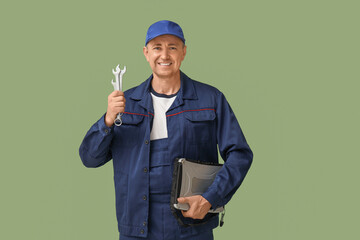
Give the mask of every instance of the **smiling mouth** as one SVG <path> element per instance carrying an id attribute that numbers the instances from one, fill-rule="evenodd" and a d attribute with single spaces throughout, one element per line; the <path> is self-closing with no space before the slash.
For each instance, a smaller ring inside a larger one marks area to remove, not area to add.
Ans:
<path id="1" fill-rule="evenodd" d="M 157 63 L 161 66 L 169 66 L 173 63 Z"/>

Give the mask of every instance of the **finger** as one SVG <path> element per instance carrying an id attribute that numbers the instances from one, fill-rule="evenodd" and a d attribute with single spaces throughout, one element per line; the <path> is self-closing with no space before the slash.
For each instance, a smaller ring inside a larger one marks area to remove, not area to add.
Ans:
<path id="1" fill-rule="evenodd" d="M 185 197 L 181 197 L 177 199 L 179 203 L 188 203 L 188 199 Z"/>
<path id="2" fill-rule="evenodd" d="M 115 102 L 111 104 L 115 107 L 125 107 L 125 103 L 123 102 Z"/>
<path id="3" fill-rule="evenodd" d="M 185 211 L 182 210 L 182 213 L 184 217 L 196 219 L 201 219 L 193 212 L 195 211 L 189 211 L 191 210 Z"/>
<path id="4" fill-rule="evenodd" d="M 123 96 L 114 96 L 113 98 L 112 96 L 112 101 L 124 101 L 125 103 L 125 97 Z"/>
<path id="5" fill-rule="evenodd" d="M 186 217 L 190 217 L 189 212 L 187 211 L 181 210 L 183 216 Z"/>
<path id="6" fill-rule="evenodd" d="M 120 94 L 118 92 L 120 91 L 115 90 L 112 92 L 111 93 L 109 96 L 109 97 L 111 96 L 113 96 L 111 97 L 116 96 Z"/>
<path id="7" fill-rule="evenodd" d="M 125 102 L 123 101 L 112 101 L 108 103 L 108 105 L 113 106 L 119 106 L 119 104 L 124 105 L 125 107 Z"/>
<path id="8" fill-rule="evenodd" d="M 123 92 L 116 90 L 115 90 L 109 95 L 109 99 L 110 98 L 118 96 L 124 96 Z"/>
<path id="9" fill-rule="evenodd" d="M 124 93 L 121 91 L 116 90 L 114 91 L 116 94 L 116 96 L 124 96 Z"/>
<path id="10" fill-rule="evenodd" d="M 124 112 L 125 108 L 123 107 L 115 107 L 111 109 L 112 111 L 112 112 L 116 113 L 120 113 Z"/>

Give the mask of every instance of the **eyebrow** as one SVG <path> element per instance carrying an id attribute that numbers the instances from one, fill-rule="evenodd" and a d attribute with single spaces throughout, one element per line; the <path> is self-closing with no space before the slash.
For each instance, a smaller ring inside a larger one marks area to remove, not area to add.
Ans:
<path id="1" fill-rule="evenodd" d="M 176 46 L 178 45 L 174 43 L 170 43 L 170 44 L 167 45 L 169 46 Z M 154 46 L 162 46 L 162 44 L 158 43 L 156 44 L 152 45 Z"/>

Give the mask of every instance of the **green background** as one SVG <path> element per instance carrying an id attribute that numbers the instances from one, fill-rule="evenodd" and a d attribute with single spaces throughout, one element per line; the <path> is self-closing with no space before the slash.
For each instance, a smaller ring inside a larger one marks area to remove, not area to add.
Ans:
<path id="1" fill-rule="evenodd" d="M 0 239 L 65 240 L 118 239 L 115 206 L 112 163 L 97 169 L 84 168 L 78 155 L 78 148 L 88 129 L 106 111 L 108 94 L 113 90 L 110 82 L 113 77 L 111 70 L 116 64 L 126 65 L 128 70 L 124 77 L 124 89 L 138 85 L 150 75 L 151 70 L 142 53 L 146 31 L 149 25 L 158 20 L 167 19 L 178 22 L 184 30 L 189 50 L 181 69 L 192 78 L 213 85 L 224 93 L 231 105 L 254 152 L 254 162 L 246 179 L 227 207 L 224 227 L 215 229 L 215 239 L 271 239 L 275 240 L 320 239 L 359 239 L 359 152 L 359 58 L 360 54 L 359 41 L 359 2 L 347 0 L 337 1 L 303 0 L 203 1 L 197 0 L 169 1 L 43 1 L 0 1 L 1 45 L 0 80 L 1 88 L 1 170 Z"/>

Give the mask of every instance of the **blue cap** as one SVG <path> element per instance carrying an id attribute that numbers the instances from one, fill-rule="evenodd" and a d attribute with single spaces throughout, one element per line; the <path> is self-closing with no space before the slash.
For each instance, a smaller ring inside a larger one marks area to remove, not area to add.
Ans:
<path id="1" fill-rule="evenodd" d="M 145 47 L 147 45 L 149 41 L 159 36 L 167 34 L 172 35 L 173 35 L 179 38 L 185 43 L 185 39 L 181 28 L 177 23 L 170 21 L 166 20 L 162 20 L 155 23 L 150 26 L 147 32 L 145 43 Z"/>

